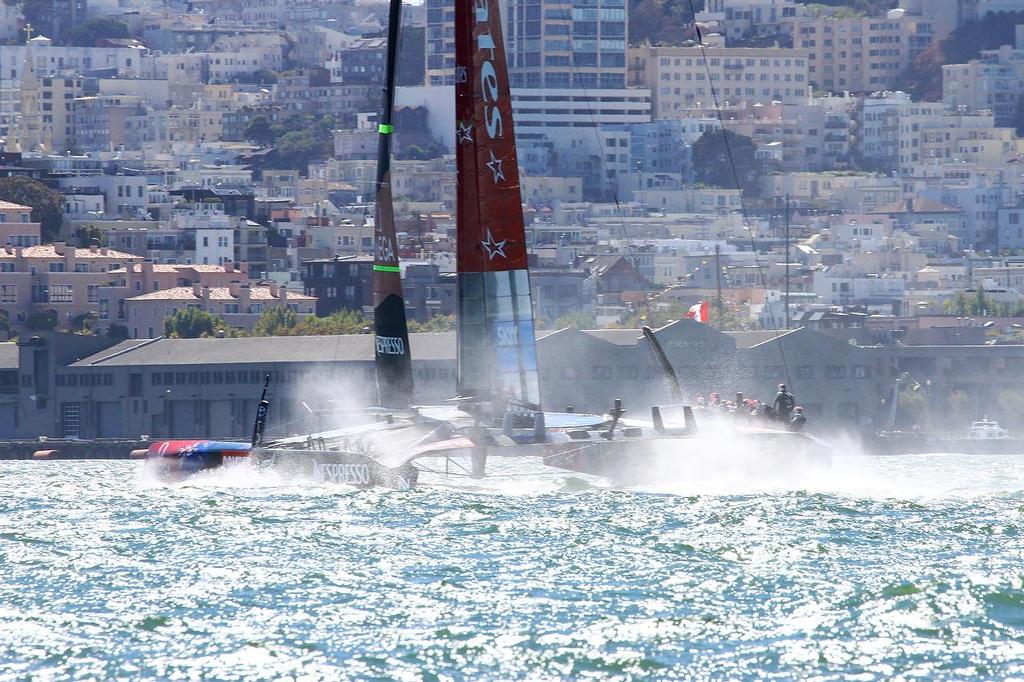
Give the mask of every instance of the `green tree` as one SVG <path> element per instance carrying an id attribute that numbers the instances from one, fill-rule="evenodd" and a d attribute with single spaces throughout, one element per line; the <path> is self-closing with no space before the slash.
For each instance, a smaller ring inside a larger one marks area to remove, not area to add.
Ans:
<path id="1" fill-rule="evenodd" d="M 277 133 L 272 126 L 268 117 L 260 115 L 253 117 L 243 132 L 243 136 L 247 141 L 264 146 L 269 146 L 273 145 L 277 138 Z"/>
<path id="2" fill-rule="evenodd" d="M 254 325 L 252 332 L 254 336 L 273 336 L 286 335 L 299 324 L 299 315 L 294 311 L 285 307 L 278 306 L 264 310 Z"/>
<path id="3" fill-rule="evenodd" d="M 426 321 L 421 323 L 414 320 L 409 320 L 408 327 L 410 332 L 421 333 L 429 333 L 446 332 L 455 331 L 457 322 L 455 315 L 436 315 Z"/>
<path id="4" fill-rule="evenodd" d="M 197 338 L 211 336 L 215 331 L 226 329 L 227 323 L 220 317 L 194 307 L 188 307 L 175 313 L 164 320 L 164 335 L 169 338 Z"/>
<path id="5" fill-rule="evenodd" d="M 65 41 L 67 45 L 82 47 L 94 47 L 99 40 L 107 38 L 118 39 L 129 38 L 131 34 L 128 25 L 123 21 L 107 17 L 94 17 L 71 27 L 65 34 Z"/>
<path id="6" fill-rule="evenodd" d="M 1015 40 L 1015 24 L 1024 23 L 1024 11 L 989 13 L 980 19 L 965 21 L 944 40 L 933 44 L 919 55 L 903 75 L 900 89 L 907 91 L 916 99 L 935 101 L 942 99 L 942 66 L 948 64 L 962 64 L 979 57 L 982 50 L 995 49 L 1003 45 L 1013 45 Z"/>
<path id="7" fill-rule="evenodd" d="M 42 241 L 47 242 L 53 241 L 59 234 L 63 218 L 63 196 L 59 193 L 40 182 L 23 176 L 11 176 L 0 179 L 0 200 L 3 200 L 31 207 L 31 219 L 41 224 Z"/>
<path id="8" fill-rule="evenodd" d="M 328 131 L 324 131 L 313 128 L 306 128 L 301 130 L 286 132 L 278 138 L 275 147 L 277 158 L 273 163 L 276 168 L 298 169 L 304 175 L 307 171 L 310 163 L 324 160 L 333 154 L 333 135 Z"/>
<path id="9" fill-rule="evenodd" d="M 745 195 L 758 196 L 760 192 L 761 165 L 756 158 L 756 146 L 752 139 L 725 129 L 706 131 L 692 146 L 692 159 L 697 182 L 708 186 L 726 188 L 739 188 Z"/>
<path id="10" fill-rule="evenodd" d="M 970 305 L 968 298 L 963 290 L 958 290 L 952 299 L 948 300 L 944 303 L 944 307 L 947 312 L 961 316 L 967 315 Z"/>
<path id="11" fill-rule="evenodd" d="M 81 248 L 87 248 L 93 244 L 102 246 L 104 242 L 105 233 L 99 228 L 92 224 L 76 228 L 75 235 Z"/>
<path id="12" fill-rule="evenodd" d="M 697 33 L 693 30 L 693 12 L 702 12 L 704 5 L 703 0 L 694 0 L 692 10 L 688 0 L 630 0 L 628 22 L 629 42 L 632 46 L 647 43 L 654 45 L 678 45 L 695 38 Z"/>
<path id="13" fill-rule="evenodd" d="M 48 331 L 56 329 L 58 323 L 56 310 L 37 310 L 30 313 L 26 320 L 26 328 L 31 331 Z"/>

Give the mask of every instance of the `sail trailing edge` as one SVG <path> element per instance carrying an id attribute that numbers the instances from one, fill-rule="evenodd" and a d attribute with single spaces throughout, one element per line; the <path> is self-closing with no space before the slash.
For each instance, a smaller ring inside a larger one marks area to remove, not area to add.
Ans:
<path id="1" fill-rule="evenodd" d="M 375 202 L 375 242 L 376 248 L 373 269 L 375 356 L 378 402 L 381 406 L 399 407 L 408 405 L 412 397 L 413 383 L 407 321 L 398 257 L 391 178 L 391 145 L 397 59 L 401 20 L 402 0 L 390 0 L 383 104 L 378 127 L 379 136 Z"/>

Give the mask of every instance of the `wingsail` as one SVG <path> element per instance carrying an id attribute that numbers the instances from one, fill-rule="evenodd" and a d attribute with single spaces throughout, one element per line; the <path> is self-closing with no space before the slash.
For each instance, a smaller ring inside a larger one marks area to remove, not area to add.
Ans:
<path id="1" fill-rule="evenodd" d="M 379 136 L 376 188 L 375 240 L 376 248 L 373 270 L 374 302 L 375 360 L 379 406 L 407 407 L 412 396 L 413 382 L 407 323 L 398 256 L 391 177 L 391 149 L 396 69 L 401 18 L 401 0 L 391 0 L 390 4 L 385 82 L 382 112 L 378 126 Z"/>
<path id="2" fill-rule="evenodd" d="M 458 354 L 458 390 L 460 395 L 539 410 L 540 402 L 534 326 L 509 83 L 497 0 L 458 0 L 455 7 L 457 192 Z"/>

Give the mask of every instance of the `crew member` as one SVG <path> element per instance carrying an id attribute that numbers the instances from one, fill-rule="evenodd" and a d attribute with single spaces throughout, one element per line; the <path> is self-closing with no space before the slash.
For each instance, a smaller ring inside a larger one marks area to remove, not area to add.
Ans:
<path id="1" fill-rule="evenodd" d="M 804 415 L 803 408 L 799 406 L 794 408 L 794 413 L 789 423 L 789 427 L 791 431 L 798 432 L 802 431 L 805 427 L 806 421 L 806 416 Z"/>
<path id="2" fill-rule="evenodd" d="M 795 405 L 795 399 L 792 393 L 788 392 L 786 384 L 779 384 L 779 390 L 774 403 L 775 412 L 778 420 L 784 424 L 788 424 Z"/>

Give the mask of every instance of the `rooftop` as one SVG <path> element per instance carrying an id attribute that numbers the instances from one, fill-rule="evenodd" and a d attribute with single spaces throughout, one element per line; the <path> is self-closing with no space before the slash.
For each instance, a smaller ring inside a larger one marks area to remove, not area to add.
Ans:
<path id="1" fill-rule="evenodd" d="M 197 296 L 192 286 L 186 287 L 177 287 L 151 292 L 130 298 L 131 301 L 169 300 L 198 301 L 203 297 Z M 250 299 L 254 301 L 269 300 L 279 300 L 280 296 L 272 295 L 270 287 L 253 286 L 249 288 Z M 210 300 L 237 300 L 237 296 L 232 295 L 229 287 L 209 287 Z M 286 300 L 293 301 L 313 301 L 317 298 L 300 293 L 288 291 Z"/>
<path id="2" fill-rule="evenodd" d="M 256 337 L 232 338 L 127 340 L 74 363 L 75 367 L 98 366 L 144 366 L 226 364 L 254 364 L 282 362 L 296 362 L 373 361 L 375 352 L 374 336 L 370 334 L 359 335 L 327 336 Z M 455 356 L 455 333 L 447 332 L 432 334 L 410 334 L 410 342 L 417 360 L 452 360 Z"/>

